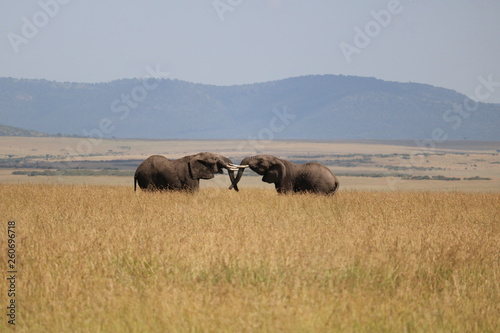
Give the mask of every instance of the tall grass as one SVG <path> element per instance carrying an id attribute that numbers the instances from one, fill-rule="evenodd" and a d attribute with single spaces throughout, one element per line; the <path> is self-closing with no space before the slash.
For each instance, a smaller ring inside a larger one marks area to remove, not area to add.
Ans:
<path id="1" fill-rule="evenodd" d="M 303 332 L 342 331 L 422 331 L 500 331 L 500 198 L 499 194 L 407 192 L 392 193 L 344 191 L 332 197 L 309 195 L 282 196 L 269 189 L 243 189 L 238 193 L 222 189 L 203 189 L 197 194 L 132 192 L 132 188 L 105 186 L 0 185 L 0 209 L 4 226 L 0 234 L 5 239 L 7 220 L 17 220 L 19 273 L 17 330 L 23 332 L 242 332 L 265 331 Z"/>

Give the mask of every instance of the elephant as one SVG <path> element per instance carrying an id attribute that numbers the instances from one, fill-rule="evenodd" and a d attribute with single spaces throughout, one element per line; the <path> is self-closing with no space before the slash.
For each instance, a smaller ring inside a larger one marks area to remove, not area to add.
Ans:
<path id="1" fill-rule="evenodd" d="M 235 180 L 229 188 L 237 185 L 241 178 L 245 168 L 248 167 L 258 174 L 263 176 L 262 181 L 275 184 L 276 191 L 279 193 L 302 192 L 308 192 L 326 194 L 335 194 L 339 187 L 339 181 L 329 168 L 321 164 L 313 162 L 302 164 L 297 164 L 286 160 L 280 159 L 272 155 L 258 155 L 244 158 L 239 165 L 231 165 L 239 169 Z"/>
<path id="2" fill-rule="evenodd" d="M 199 190 L 199 179 L 213 179 L 215 173 L 223 173 L 223 168 L 227 169 L 232 183 L 231 187 L 238 191 L 237 184 L 234 183 L 234 171 L 239 170 L 232 164 L 231 160 L 221 155 L 207 152 L 204 152 L 193 155 L 185 156 L 176 160 L 172 160 L 160 155 L 153 155 L 149 157 L 138 166 L 134 176 L 134 192 L 138 183 L 141 189 L 150 191 L 161 190 L 173 190 L 193 192 Z"/>

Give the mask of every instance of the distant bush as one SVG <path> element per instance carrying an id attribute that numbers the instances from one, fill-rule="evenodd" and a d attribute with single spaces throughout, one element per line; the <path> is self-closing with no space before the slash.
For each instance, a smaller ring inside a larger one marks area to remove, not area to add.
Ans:
<path id="1" fill-rule="evenodd" d="M 461 178 L 455 177 L 449 177 L 441 175 L 433 176 L 429 176 L 425 175 L 423 176 L 411 176 L 403 178 L 403 179 L 408 180 L 434 180 L 453 181 L 457 181 L 461 180 Z"/>
<path id="2" fill-rule="evenodd" d="M 335 172 L 336 176 L 343 177 L 341 176 L 350 177 L 368 177 L 373 178 L 392 177 L 397 177 L 401 178 L 410 177 L 412 175 L 396 173 L 398 174 L 392 173 L 336 173 Z"/>
<path id="3" fill-rule="evenodd" d="M 388 165 L 384 166 L 382 165 L 380 166 L 389 170 L 393 170 L 406 171 L 410 170 L 419 171 L 429 171 L 440 170 L 444 170 L 444 168 L 438 167 L 417 167 L 413 166 L 409 167 L 403 166 L 394 166 Z"/>
<path id="4" fill-rule="evenodd" d="M 111 169 L 94 170 L 84 169 L 61 169 L 59 170 L 54 170 L 32 171 L 13 171 L 12 174 L 15 175 L 40 176 L 133 176 L 135 171 L 130 171 Z"/>
<path id="5" fill-rule="evenodd" d="M 462 179 L 458 177 L 450 177 L 439 175 L 437 176 L 432 176 L 432 180 L 438 180 L 453 181 L 457 181 Z"/>
<path id="6" fill-rule="evenodd" d="M 463 180 L 492 180 L 492 178 L 484 177 L 477 176 L 473 177 L 463 178 Z"/>

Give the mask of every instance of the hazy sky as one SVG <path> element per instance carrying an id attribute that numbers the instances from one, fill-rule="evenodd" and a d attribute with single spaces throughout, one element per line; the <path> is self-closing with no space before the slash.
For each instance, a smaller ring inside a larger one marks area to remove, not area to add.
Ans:
<path id="1" fill-rule="evenodd" d="M 486 102 L 500 102 L 500 1 L 494 0 L 412 0 L 379 0 L 363 1 L 341 0 L 127 0 L 40 0 L 34 1 L 0 0 L 0 77 L 41 78 L 60 81 L 100 82 L 123 78 L 148 77 L 154 68 L 157 76 L 221 85 L 252 83 L 310 74 L 336 74 L 370 76 L 386 80 L 426 83 L 453 89 L 472 97 L 482 78 L 490 81 L 491 96 Z"/>

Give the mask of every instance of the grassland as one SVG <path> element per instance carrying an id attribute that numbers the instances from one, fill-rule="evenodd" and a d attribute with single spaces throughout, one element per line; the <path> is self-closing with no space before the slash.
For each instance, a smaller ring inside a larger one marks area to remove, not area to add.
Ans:
<path id="1" fill-rule="evenodd" d="M 0 183 L 86 184 L 131 186 L 130 175 L 145 157 L 155 154 L 161 154 L 171 158 L 177 158 L 202 151 L 211 151 L 227 156 L 237 163 L 245 157 L 259 153 L 272 154 L 299 163 L 315 161 L 327 165 L 341 180 L 341 188 L 352 190 L 422 190 L 484 192 L 500 192 L 500 163 L 498 142 L 445 142 L 430 148 L 423 148 L 411 141 L 261 141 L 227 140 L 212 141 L 150 140 L 105 140 L 86 138 L 40 138 L 0 137 Z M 241 184 L 251 187 L 267 187 L 256 177 L 251 177 L 252 171 L 246 171 Z M 227 181 L 202 181 L 201 187 L 227 187 Z"/>
<path id="2" fill-rule="evenodd" d="M 343 190 L 333 197 L 309 195 L 281 196 L 266 188 L 242 188 L 239 193 L 216 188 L 204 188 L 196 194 L 134 192 L 123 186 L 0 184 L 1 240 L 6 239 L 7 220 L 17 221 L 18 267 L 18 314 L 16 330 L 22 332 L 374 332 L 384 331 L 403 332 L 500 332 L 500 214 L 500 194 L 451 192 L 372 192 Z M 2 279 L 2 302 L 7 281 Z"/>

